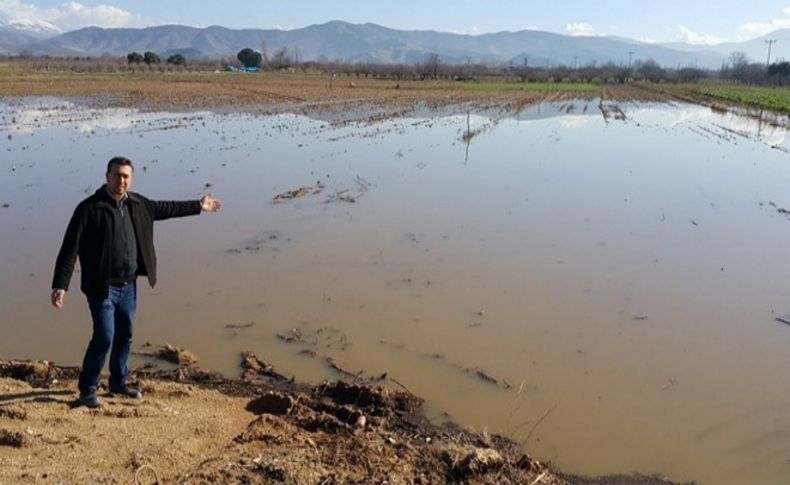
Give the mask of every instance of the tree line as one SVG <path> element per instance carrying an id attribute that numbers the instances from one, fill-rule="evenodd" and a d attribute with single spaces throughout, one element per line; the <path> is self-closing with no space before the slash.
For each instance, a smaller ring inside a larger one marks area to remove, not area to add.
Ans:
<path id="1" fill-rule="evenodd" d="M 750 62 L 745 53 L 736 51 L 730 54 L 719 69 L 705 69 L 694 67 L 665 67 L 652 60 L 636 60 L 630 65 L 610 63 L 580 65 L 532 66 L 517 63 L 491 64 L 469 62 L 460 64 L 444 62 L 438 54 L 427 54 L 421 63 L 398 63 L 350 62 L 326 59 L 305 61 L 301 59 L 298 48 L 279 48 L 269 54 L 263 44 L 259 51 L 249 47 L 240 50 L 234 58 L 212 59 L 198 58 L 189 60 L 189 70 L 220 70 L 234 64 L 240 64 L 246 67 L 257 67 L 265 71 L 308 72 L 347 77 L 393 80 L 441 80 L 470 81 L 486 79 L 496 79 L 512 82 L 547 82 L 624 83 L 639 81 L 675 83 L 709 81 L 727 82 L 751 85 L 778 86 L 790 86 L 790 61 L 780 60 L 770 64 Z M 64 70 L 119 70 L 120 66 L 111 57 L 58 59 L 49 57 L 37 58 L 31 56 L 22 58 L 31 62 L 33 68 Z M 131 68 L 162 69 L 166 66 L 182 69 L 187 67 L 187 60 L 183 54 L 173 54 L 164 61 L 153 51 L 128 53 L 125 64 Z"/>
<path id="2" fill-rule="evenodd" d="M 744 52 L 733 52 L 719 70 L 704 69 L 690 66 L 673 68 L 664 67 L 652 59 L 638 60 L 628 65 L 609 63 L 600 64 L 592 63 L 579 67 L 564 65 L 548 67 L 508 64 L 496 65 L 480 63 L 452 64 L 443 62 L 437 53 L 428 54 L 423 62 L 411 64 L 385 64 L 368 62 L 320 61 L 300 61 L 298 49 L 280 48 L 271 55 L 267 55 L 266 47 L 263 43 L 260 52 L 248 47 L 238 53 L 237 58 L 246 67 L 256 67 L 274 71 L 283 70 L 308 70 L 359 77 L 404 80 L 452 80 L 461 81 L 492 77 L 515 77 L 521 82 L 546 82 L 623 83 L 635 81 L 664 82 L 697 82 L 703 80 L 721 80 L 756 85 L 790 86 L 790 62 L 783 60 L 768 65 L 750 62 Z"/>
<path id="3" fill-rule="evenodd" d="M 128 64 L 135 64 L 139 65 L 144 62 L 147 65 L 154 65 L 161 64 L 161 59 L 159 55 L 152 51 L 147 51 L 142 54 L 135 51 L 128 54 L 126 57 Z M 181 66 L 186 64 L 186 58 L 181 54 L 177 53 L 170 56 L 166 59 L 166 63 L 172 65 Z"/>

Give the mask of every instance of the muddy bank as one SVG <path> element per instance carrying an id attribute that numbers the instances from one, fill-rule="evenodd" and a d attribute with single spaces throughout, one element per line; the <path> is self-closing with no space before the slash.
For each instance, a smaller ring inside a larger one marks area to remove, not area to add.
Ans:
<path id="1" fill-rule="evenodd" d="M 251 354 L 244 353 L 242 379 L 228 379 L 193 365 L 165 371 L 150 367 L 134 370 L 133 379 L 146 395 L 140 400 L 103 396 L 103 406 L 94 410 L 75 406 L 77 368 L 60 366 L 44 361 L 0 361 L 0 483 L 31 483 L 43 480 L 66 483 L 229 483 L 525 483 L 534 484 L 587 483 L 671 483 L 658 477 L 626 476 L 588 478 L 568 475 L 525 454 L 518 444 L 499 436 L 467 431 L 451 423 L 439 425 L 429 422 L 421 410 L 422 400 L 408 392 L 365 383 L 327 382 L 312 387 L 276 377 L 272 367 Z"/>

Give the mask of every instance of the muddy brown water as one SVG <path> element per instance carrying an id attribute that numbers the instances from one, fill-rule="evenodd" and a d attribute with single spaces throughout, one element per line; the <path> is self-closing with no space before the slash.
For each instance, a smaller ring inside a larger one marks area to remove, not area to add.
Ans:
<path id="1" fill-rule="evenodd" d="M 425 112 L 377 123 L 333 123 L 330 116 L 148 113 L 117 109 L 92 110 L 54 99 L 0 103 L 0 225 L 0 358 L 47 358 L 62 364 L 78 364 L 89 338 L 89 315 L 75 275 L 63 311 L 48 306 L 52 267 L 68 219 L 78 201 L 101 185 L 107 158 L 122 153 L 137 162 L 133 190 L 160 199 L 196 198 L 209 191 L 223 200 L 223 212 L 159 223 L 155 228 L 161 280 L 153 291 L 141 280 L 135 345 L 168 342 L 194 351 L 203 366 L 237 375 L 240 350 L 251 350 L 283 373 L 311 383 L 338 376 L 323 360 L 328 356 L 345 369 L 371 376 L 384 373 L 423 398 L 435 419 L 450 417 L 463 425 L 511 436 L 539 458 L 553 461 L 568 472 L 591 474 L 642 472 L 701 482 L 790 482 L 790 327 L 774 319 L 790 311 L 790 220 L 777 209 L 790 208 L 790 146 L 786 130 L 756 119 L 684 104 L 625 104 L 603 117 L 597 101 L 533 106 L 518 114 Z M 275 194 L 310 186 L 310 195 L 273 204 Z M 296 328 L 303 341 L 291 344 L 277 337 Z M 481 379 L 476 369 L 498 380 L 499 386 Z"/>

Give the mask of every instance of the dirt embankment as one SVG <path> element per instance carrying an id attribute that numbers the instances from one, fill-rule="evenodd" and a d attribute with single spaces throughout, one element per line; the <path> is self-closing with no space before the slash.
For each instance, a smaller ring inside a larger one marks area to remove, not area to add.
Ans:
<path id="1" fill-rule="evenodd" d="M 407 392 L 365 384 L 337 382 L 308 386 L 280 379 L 272 367 L 246 352 L 242 361 L 244 372 L 241 379 L 228 379 L 193 365 L 167 371 L 146 368 L 135 370 L 134 379 L 145 394 L 142 400 L 103 396 L 103 405 L 96 410 L 76 406 L 75 381 L 79 369 L 59 366 L 43 361 L 29 362 L 0 361 L 0 483 L 316 483 L 489 483 L 493 484 L 628 483 L 669 483 L 655 477 L 604 477 L 593 479 L 564 475 L 548 464 L 532 459 L 516 444 L 502 437 L 466 431 L 451 424 L 439 426 L 428 422 L 421 410 L 421 399 Z"/>

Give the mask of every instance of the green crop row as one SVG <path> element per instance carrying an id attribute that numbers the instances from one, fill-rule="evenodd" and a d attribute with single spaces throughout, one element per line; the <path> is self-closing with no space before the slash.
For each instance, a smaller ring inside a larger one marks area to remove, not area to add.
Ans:
<path id="1" fill-rule="evenodd" d="M 728 101 L 749 106 L 771 110 L 786 113 L 790 113 L 790 89 L 784 88 L 750 87 L 740 86 L 705 86 L 698 89 L 699 93 L 712 98 Z"/>

